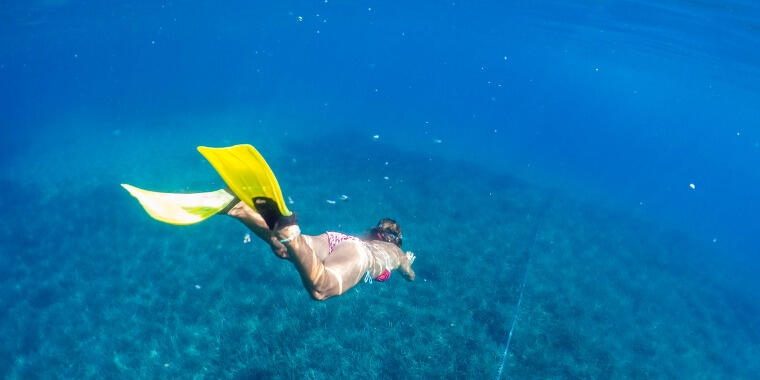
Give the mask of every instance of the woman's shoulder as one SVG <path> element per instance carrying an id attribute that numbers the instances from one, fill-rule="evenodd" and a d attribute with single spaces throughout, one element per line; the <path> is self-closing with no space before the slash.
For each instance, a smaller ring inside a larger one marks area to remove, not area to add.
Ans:
<path id="1" fill-rule="evenodd" d="M 383 252 L 398 254 L 403 254 L 403 251 L 396 245 L 392 243 L 387 242 L 380 240 L 363 240 L 366 245 L 375 249 L 385 251 Z"/>

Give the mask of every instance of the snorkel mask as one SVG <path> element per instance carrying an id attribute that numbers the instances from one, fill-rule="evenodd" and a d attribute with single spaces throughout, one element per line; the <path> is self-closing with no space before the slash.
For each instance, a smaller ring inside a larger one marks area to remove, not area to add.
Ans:
<path id="1" fill-rule="evenodd" d="M 390 231 L 389 229 L 378 226 L 372 228 L 369 232 L 369 238 L 372 240 L 378 240 L 387 242 L 392 243 L 396 245 L 401 249 L 402 243 L 402 234 L 397 234 L 393 231 Z"/>

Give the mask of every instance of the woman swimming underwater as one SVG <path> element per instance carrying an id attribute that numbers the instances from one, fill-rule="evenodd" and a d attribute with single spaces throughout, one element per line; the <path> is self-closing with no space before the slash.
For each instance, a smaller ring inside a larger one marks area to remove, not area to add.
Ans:
<path id="1" fill-rule="evenodd" d="M 315 236 L 302 234 L 294 213 L 290 216 L 282 216 L 273 201 L 268 198 L 256 198 L 254 203 L 258 211 L 254 211 L 243 202 L 239 202 L 225 213 L 239 220 L 270 246 L 272 250 L 277 256 L 291 261 L 299 272 L 303 284 L 311 296 L 316 300 L 323 300 L 343 293 L 361 281 L 363 277 L 371 278 L 377 281 L 386 281 L 393 270 L 398 269 L 401 275 L 409 281 L 414 281 L 415 274 L 411 267 L 415 257 L 411 252 L 405 253 L 401 250 L 402 238 L 400 227 L 394 220 L 385 218 L 369 231 L 366 240 L 336 232 L 328 232 Z"/>
<path id="2" fill-rule="evenodd" d="M 295 213 L 288 210 L 275 176 L 262 156 L 251 145 L 238 145 L 224 148 L 197 147 L 199 151 L 214 167 L 227 184 L 228 188 L 210 192 L 186 194 L 153 192 L 122 184 L 140 203 L 149 215 L 157 220 L 176 225 L 186 225 L 200 222 L 216 214 L 226 214 L 240 221 L 270 246 L 272 250 L 278 257 L 289 260 L 296 268 L 306 289 L 315 300 L 324 300 L 330 297 L 342 294 L 362 280 L 386 281 L 393 270 L 398 270 L 403 277 L 410 281 L 414 280 L 415 274 L 411 267 L 416 257 L 412 252 L 405 253 L 401 250 L 402 234 L 399 225 L 392 219 L 382 218 L 375 227 L 371 228 L 364 239 L 336 232 L 328 232 L 314 236 L 302 234 Z"/>

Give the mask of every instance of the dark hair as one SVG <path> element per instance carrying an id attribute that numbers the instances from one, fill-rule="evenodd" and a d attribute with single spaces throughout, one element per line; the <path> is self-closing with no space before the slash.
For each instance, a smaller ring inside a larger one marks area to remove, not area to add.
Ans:
<path id="1" fill-rule="evenodd" d="M 401 230 L 398 224 L 395 220 L 388 218 L 383 218 L 378 222 L 376 226 L 370 229 L 368 235 L 368 240 L 378 240 L 392 243 L 401 248 L 402 242 L 402 235 Z"/>

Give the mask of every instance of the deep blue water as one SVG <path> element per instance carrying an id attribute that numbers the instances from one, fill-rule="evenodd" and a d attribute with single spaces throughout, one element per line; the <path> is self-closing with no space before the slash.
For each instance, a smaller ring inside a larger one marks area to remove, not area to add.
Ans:
<path id="1" fill-rule="evenodd" d="M 327 1 L 299 2 L 98 2 L 50 0 L 0 4 L 0 182 L 6 219 L 2 228 L 3 287 L 0 324 L 9 341 L 0 351 L 0 373 L 9 375 L 158 377 L 168 367 L 178 377 L 297 377 L 352 376 L 350 364 L 317 366 L 307 358 L 326 350 L 317 343 L 328 338 L 337 348 L 322 363 L 357 362 L 369 378 L 382 374 L 368 368 L 400 366 L 397 376 L 479 377 L 495 376 L 536 226 L 536 256 L 506 368 L 507 376 L 604 377 L 668 377 L 680 373 L 707 378 L 753 377 L 758 365 L 736 363 L 711 355 L 713 349 L 739 361 L 760 351 L 756 298 L 760 245 L 760 5 L 751 1 L 416 2 L 406 3 Z M 118 186 L 121 181 L 165 191 L 203 191 L 221 187 L 218 178 L 193 150 L 196 145 L 223 145 L 249 142 L 262 150 L 310 231 L 334 229 L 357 233 L 382 215 L 393 214 L 407 224 L 410 248 L 437 259 L 417 263 L 423 281 L 410 286 L 398 281 L 368 299 L 349 294 L 319 305 L 307 298 L 289 267 L 267 256 L 265 247 L 247 248 L 268 261 L 224 253 L 238 248 L 244 229 L 218 220 L 181 230 L 152 223 Z M 315 316 L 364 326 L 388 325 L 388 347 L 364 348 L 376 336 L 342 333 L 341 325 L 304 320 Z M 166 289 L 199 276 L 204 266 L 214 268 L 203 287 L 216 295 L 191 301 Z M 77 314 L 84 331 L 48 338 L 51 325 Z M 235 336 L 222 354 L 203 351 L 215 331 Z M 234 301 L 219 301 L 220 294 L 251 295 L 262 302 L 239 310 Z M 287 317 L 292 329 L 315 328 L 313 337 L 264 326 Z M 657 326 L 673 324 L 683 313 L 694 316 L 658 342 Z M 380 303 L 393 315 L 375 312 L 370 322 L 350 311 Z M 353 201 L 338 211 L 323 202 L 346 192 Z M 267 338 L 282 345 L 279 350 L 254 350 L 239 331 L 265 347 Z M 111 302 L 138 306 L 124 315 L 112 314 Z M 393 323 L 405 318 L 419 322 L 413 333 Z M 631 332 L 629 338 L 598 340 L 620 329 Z M 400 363 L 385 358 L 401 349 L 408 354 Z M 192 319 L 197 311 L 214 309 L 215 317 Z M 582 272 L 598 264 L 594 283 Z M 164 360 L 169 346 L 185 354 Z M 275 280 L 249 268 L 264 265 Z M 577 309 L 563 304 L 560 293 L 577 302 Z M 140 297 L 123 292 L 145 284 Z M 110 331 L 134 332 L 109 341 Z M 347 351 L 363 352 L 358 358 L 344 359 Z M 286 316 L 261 310 L 287 308 Z M 400 180 L 387 189 L 383 177 Z M 683 346 L 711 347 L 694 353 Z M 463 273 L 452 275 L 450 266 L 461 266 Z M 650 364 L 631 364 L 643 358 L 654 358 Z M 471 286 L 448 283 L 452 276 Z M 259 315 L 256 324 L 242 316 Z"/>

